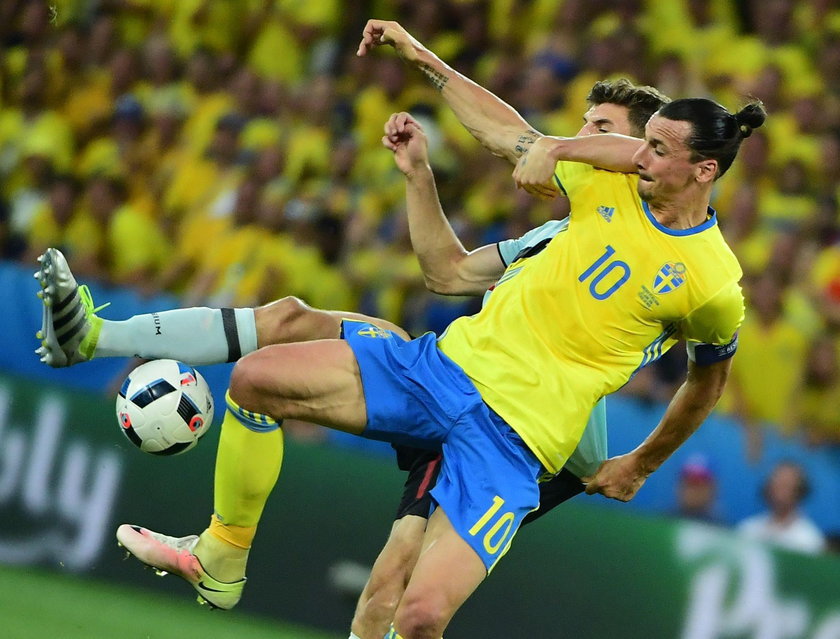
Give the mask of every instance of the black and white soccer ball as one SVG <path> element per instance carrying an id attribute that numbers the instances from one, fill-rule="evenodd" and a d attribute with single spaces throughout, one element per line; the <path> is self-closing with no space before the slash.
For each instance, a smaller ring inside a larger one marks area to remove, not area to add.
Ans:
<path id="1" fill-rule="evenodd" d="M 212 394 L 206 381 L 196 369 L 181 362 L 169 359 L 159 359 L 142 364 L 133 370 L 123 382 L 116 401 L 116 412 L 120 429 L 127 438 L 142 451 L 157 455 L 173 455 L 182 453 L 194 447 L 211 426 L 214 414 L 214 404 Z"/>

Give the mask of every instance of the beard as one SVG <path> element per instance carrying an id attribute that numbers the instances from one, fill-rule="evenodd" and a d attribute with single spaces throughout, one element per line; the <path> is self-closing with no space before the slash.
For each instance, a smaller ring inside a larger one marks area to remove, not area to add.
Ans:
<path id="1" fill-rule="evenodd" d="M 653 193 L 651 191 L 651 184 L 640 179 L 637 184 L 637 192 L 641 199 L 649 204 L 650 204 L 654 197 Z"/>

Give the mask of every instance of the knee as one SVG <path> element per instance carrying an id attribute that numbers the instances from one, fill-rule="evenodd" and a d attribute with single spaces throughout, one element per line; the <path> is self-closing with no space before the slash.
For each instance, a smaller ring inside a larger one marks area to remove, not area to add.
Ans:
<path id="1" fill-rule="evenodd" d="M 297 297 L 287 296 L 256 309 L 255 314 L 260 346 L 300 340 L 303 328 L 315 314 L 314 309 Z"/>
<path id="2" fill-rule="evenodd" d="M 277 322 L 287 322 L 299 319 L 308 313 L 312 312 L 312 308 L 302 300 L 294 296 L 286 296 L 257 309 L 256 312 L 266 316 L 267 319 Z"/>
<path id="3" fill-rule="evenodd" d="M 398 633 L 406 639 L 440 639 L 448 622 L 449 616 L 442 601 L 438 598 L 431 596 L 413 596 L 407 595 L 400 604 L 394 617 L 394 625 Z"/>
<path id="4" fill-rule="evenodd" d="M 262 367 L 257 364 L 257 358 L 247 355 L 237 361 L 231 373 L 229 384 L 229 393 L 232 400 L 238 405 L 253 411 L 262 412 L 259 404 L 260 394 L 260 375 Z"/>

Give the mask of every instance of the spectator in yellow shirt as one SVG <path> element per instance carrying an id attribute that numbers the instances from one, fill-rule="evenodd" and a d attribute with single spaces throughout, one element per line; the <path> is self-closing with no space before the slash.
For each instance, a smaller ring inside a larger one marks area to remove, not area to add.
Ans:
<path id="1" fill-rule="evenodd" d="M 231 214 L 232 195 L 241 180 L 242 168 L 239 140 L 244 121 L 242 117 L 232 112 L 221 117 L 216 124 L 213 137 L 203 157 L 194 159 L 186 158 L 175 173 L 168 187 L 163 201 L 166 217 L 176 220 L 184 220 L 193 215 L 217 217 L 225 217 Z"/>
<path id="2" fill-rule="evenodd" d="M 0 170 L 6 169 L 4 189 L 6 193 L 13 192 L 25 183 L 26 177 L 22 169 L 21 160 L 28 155 L 38 154 L 47 158 L 55 169 L 61 172 L 71 169 L 75 143 L 73 132 L 66 119 L 47 102 L 46 89 L 48 82 L 48 74 L 42 61 L 33 58 L 13 96 L 18 106 L 0 111 L 0 149 L 3 165 Z"/>
<path id="3" fill-rule="evenodd" d="M 99 270 L 99 275 L 116 284 L 135 287 L 149 294 L 156 292 L 156 275 L 169 258 L 170 253 L 169 242 L 158 224 L 127 199 L 128 194 L 126 184 L 118 178 L 103 176 L 96 176 L 89 182 L 86 195 L 87 205 L 103 233 L 95 266 Z"/>
<path id="4" fill-rule="evenodd" d="M 765 222 L 778 231 L 787 231 L 801 228 L 804 224 L 814 213 L 817 207 L 811 188 L 811 183 L 807 169 L 801 161 L 794 159 L 789 159 L 775 172 L 777 187 L 763 192 L 759 197 L 759 209 Z"/>
<path id="5" fill-rule="evenodd" d="M 749 439 L 749 454 L 754 460 L 760 456 L 762 448 L 762 427 L 773 427 L 785 434 L 793 434 L 795 427 L 795 407 L 800 379 L 803 372 L 809 344 L 807 338 L 800 329 L 783 314 L 783 300 L 785 291 L 775 272 L 769 269 L 751 281 L 747 290 L 749 303 L 744 322 L 739 332 L 739 356 L 733 363 L 730 379 L 729 393 L 736 416 L 745 425 Z"/>
<path id="6" fill-rule="evenodd" d="M 24 260 L 29 265 L 48 247 L 60 247 L 63 252 L 81 264 L 86 260 L 86 255 L 95 250 L 96 244 L 92 241 L 99 233 L 94 220 L 79 209 L 78 202 L 81 186 L 74 177 L 66 174 L 53 177 L 48 192 L 48 200 L 37 211 L 27 238 L 27 248 Z"/>
<path id="7" fill-rule="evenodd" d="M 193 96 L 192 107 L 187 113 L 183 134 L 185 147 L 193 156 L 200 156 L 205 152 L 212 138 L 218 121 L 225 114 L 233 111 L 235 103 L 233 96 L 222 89 L 220 81 L 222 73 L 218 57 L 211 51 L 199 48 L 193 53 L 186 64 L 186 77 Z"/>
<path id="8" fill-rule="evenodd" d="M 246 275 L 257 263 L 257 250 L 261 237 L 266 232 L 257 224 L 257 216 L 261 193 L 261 186 L 257 180 L 247 176 L 236 189 L 231 223 L 225 231 L 217 235 L 211 250 L 205 250 L 199 268 L 190 287 L 189 296 L 193 302 L 205 302 L 214 307 L 230 306 L 238 303 L 239 290 Z"/>
<path id="9" fill-rule="evenodd" d="M 809 442 L 816 445 L 823 444 L 840 445 L 840 386 L 840 343 L 837 336 L 830 333 L 825 333 L 816 339 L 811 349 L 807 360 L 799 405 L 799 423 Z"/>

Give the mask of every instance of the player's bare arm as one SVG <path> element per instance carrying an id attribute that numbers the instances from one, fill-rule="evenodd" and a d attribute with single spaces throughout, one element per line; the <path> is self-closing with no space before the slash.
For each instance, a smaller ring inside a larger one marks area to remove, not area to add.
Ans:
<path id="1" fill-rule="evenodd" d="M 553 180 L 555 166 L 558 161 L 570 161 L 586 163 L 604 169 L 618 172 L 633 173 L 637 170 L 632 158 L 643 142 L 636 138 L 612 133 L 574 137 L 565 137 L 543 136 L 533 144 L 528 152 L 519 159 L 513 173 L 513 177 L 517 187 L 533 192 L 534 187 L 546 184 Z"/>
<path id="2" fill-rule="evenodd" d="M 458 119 L 480 143 L 494 154 L 515 163 L 542 134 L 534 129 L 517 111 L 498 97 L 450 67 L 412 36 L 397 22 L 371 19 L 367 22 L 357 53 L 361 57 L 375 47 L 383 45 L 392 45 L 400 57 L 418 68 L 441 94 Z M 542 194 L 549 195 L 556 193 L 556 188 L 550 188 Z"/>
<path id="3" fill-rule="evenodd" d="M 687 378 L 670 403 L 661 421 L 642 444 L 628 454 L 609 459 L 603 463 L 594 477 L 583 479 L 587 484 L 586 490 L 588 494 L 600 493 L 608 497 L 626 502 L 633 498 L 645 481 L 700 425 L 710 413 L 720 398 L 730 371 L 732 359 L 730 358 L 719 362 L 702 366 L 689 361 Z"/>
<path id="4" fill-rule="evenodd" d="M 385 134 L 382 139 L 383 145 L 394 152 L 396 165 L 406 175 L 407 191 L 407 211 L 411 241 L 421 266 L 427 286 L 433 292 L 456 295 L 481 294 L 500 277 L 505 268 L 495 246 L 486 246 L 471 252 L 466 251 L 446 218 L 439 201 L 431 168 L 429 164 L 426 138 L 421 125 L 407 113 L 396 113 L 385 124 Z"/>

